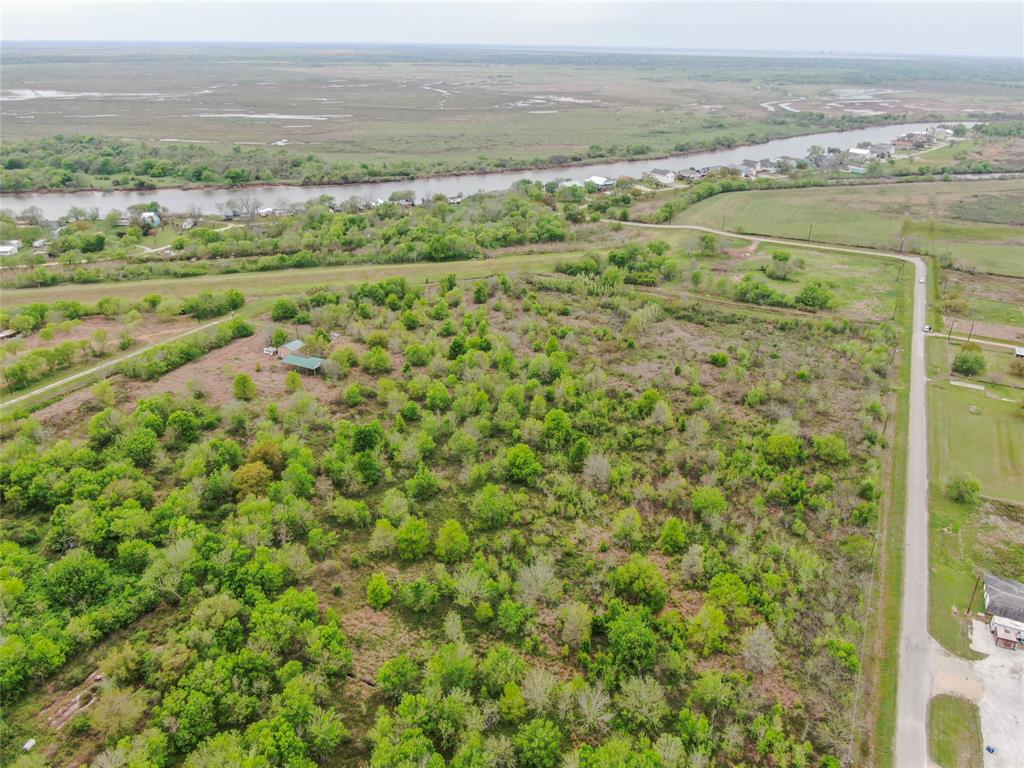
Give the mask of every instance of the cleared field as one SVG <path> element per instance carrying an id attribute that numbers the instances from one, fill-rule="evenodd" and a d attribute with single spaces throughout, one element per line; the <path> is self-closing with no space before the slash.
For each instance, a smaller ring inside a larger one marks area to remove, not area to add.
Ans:
<path id="1" fill-rule="evenodd" d="M 690 223 L 747 233 L 816 240 L 840 244 L 919 252 L 952 259 L 955 263 L 993 273 L 1024 276 L 1024 227 L 958 219 L 964 213 L 953 208 L 971 195 L 986 194 L 1016 199 L 1024 195 L 1024 179 L 994 181 L 922 182 L 872 186 L 741 192 L 717 195 L 687 209 L 674 219 L 676 223 Z"/>
<path id="2" fill-rule="evenodd" d="M 942 768 L 979 768 L 982 764 L 982 742 L 980 720 L 978 709 L 973 703 L 950 695 L 940 695 L 932 699 L 929 710 L 929 749 L 933 760 Z"/>

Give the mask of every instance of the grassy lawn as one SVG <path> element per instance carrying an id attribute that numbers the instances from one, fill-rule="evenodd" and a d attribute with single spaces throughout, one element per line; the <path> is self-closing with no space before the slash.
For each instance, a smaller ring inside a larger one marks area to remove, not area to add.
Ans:
<path id="1" fill-rule="evenodd" d="M 970 702 L 960 698 L 948 695 L 938 695 L 931 700 L 929 708 L 929 749 L 932 759 L 942 768 L 979 768 L 983 765 L 982 754 L 982 741 L 979 712 L 977 706 Z"/>
<path id="2" fill-rule="evenodd" d="M 1012 351 L 1004 347 L 989 346 L 979 340 L 982 352 L 986 360 L 986 372 L 974 378 L 968 383 L 989 384 L 1004 386 L 1015 391 L 1006 396 L 1019 399 L 1024 395 L 1020 390 L 1024 388 L 1024 377 L 1011 372 L 1011 368 L 1014 358 Z M 953 361 L 965 342 L 952 339 L 947 343 L 944 335 L 938 333 L 927 340 L 929 377 L 949 376 Z M 953 330 L 959 333 L 965 331 L 969 326 L 963 329 L 958 326 Z"/>
<path id="3" fill-rule="evenodd" d="M 675 219 L 675 223 L 689 223 L 749 233 L 806 239 L 893 250 L 919 251 L 950 257 L 956 262 L 972 266 L 982 271 L 1024 276 L 1024 262 L 1019 255 L 1024 236 L 1024 227 L 971 221 L 954 217 L 952 208 L 962 196 L 972 193 L 1019 195 L 1024 183 L 1020 180 L 998 181 L 922 182 L 856 187 L 838 187 L 729 193 L 710 198 L 685 210 Z"/>
<path id="4" fill-rule="evenodd" d="M 930 632 L 946 649 L 972 659 L 977 656 L 969 647 L 964 613 L 982 608 L 980 592 L 972 606 L 967 606 L 979 571 L 991 568 L 1013 579 L 1020 565 L 1020 543 L 1014 543 L 1016 535 L 1022 535 L 1019 512 L 1002 511 L 998 505 L 986 504 L 978 510 L 949 499 L 945 492 L 946 483 L 956 474 L 968 474 L 980 481 L 983 495 L 1019 504 L 1024 503 L 1024 420 L 1018 414 L 1018 403 L 1004 401 L 1013 391 L 990 386 L 986 392 L 935 382 L 929 385 L 930 460 L 931 464 L 930 543 L 931 561 Z M 930 357 L 934 355 L 935 343 L 930 346 Z"/>

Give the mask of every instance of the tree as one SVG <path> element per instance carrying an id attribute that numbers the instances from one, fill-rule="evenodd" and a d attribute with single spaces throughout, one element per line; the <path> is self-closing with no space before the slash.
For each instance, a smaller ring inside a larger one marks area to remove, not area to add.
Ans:
<path id="1" fill-rule="evenodd" d="M 44 586 L 52 604 L 72 607 L 95 604 L 104 598 L 110 586 L 109 565 L 85 549 L 78 548 L 70 551 L 60 559 L 51 564 L 47 570 Z"/>
<path id="2" fill-rule="evenodd" d="M 700 650 L 703 655 L 707 656 L 714 652 L 722 649 L 724 640 L 728 635 L 728 630 L 725 613 L 717 606 L 711 603 L 705 603 L 688 624 L 691 643 Z"/>
<path id="3" fill-rule="evenodd" d="M 986 369 L 986 360 L 980 346 L 973 343 L 967 343 L 955 357 L 952 366 L 952 371 L 960 375 L 970 377 L 982 375 Z"/>
<path id="4" fill-rule="evenodd" d="M 256 389 L 255 384 L 249 375 L 243 373 L 235 377 L 233 384 L 233 393 L 235 398 L 242 401 L 250 401 L 256 396 Z"/>
<path id="5" fill-rule="evenodd" d="M 464 558 L 469 549 L 470 543 L 469 538 L 459 522 L 453 519 L 448 519 L 441 526 L 438 532 L 435 548 L 435 553 L 439 559 L 445 562 L 455 562 Z"/>
<path id="6" fill-rule="evenodd" d="M 514 511 L 514 503 L 512 497 L 495 484 L 489 482 L 476 496 L 472 505 L 474 518 L 480 527 L 487 529 L 494 529 L 507 525 L 511 519 Z"/>
<path id="7" fill-rule="evenodd" d="M 518 766 L 522 768 L 555 768 L 560 764 L 562 735 L 559 728 L 552 722 L 544 718 L 537 718 L 520 727 L 513 739 L 513 744 Z"/>
<path id="8" fill-rule="evenodd" d="M 771 630 L 762 622 L 761 624 L 745 633 L 742 642 L 742 655 L 747 668 L 754 673 L 763 674 L 769 672 L 777 666 L 778 660 L 778 654 L 775 644 L 775 640 Z"/>
<path id="9" fill-rule="evenodd" d="M 419 680 L 420 674 L 419 667 L 408 655 L 404 653 L 381 664 L 376 677 L 378 691 L 386 698 L 396 700 L 406 693 L 414 691 Z"/>
<path id="10" fill-rule="evenodd" d="M 717 255 L 718 251 L 718 243 L 717 239 L 713 234 L 707 233 L 701 234 L 699 239 L 701 244 L 700 255 L 704 257 L 711 257 Z"/>
<path id="11" fill-rule="evenodd" d="M 385 574 L 379 572 L 372 575 L 368 581 L 366 591 L 368 605 L 377 610 L 383 609 L 391 602 L 393 595 L 392 589 Z"/>
<path id="12" fill-rule="evenodd" d="M 438 412 L 447 411 L 451 405 L 451 396 L 447 388 L 441 381 L 436 381 L 428 388 L 426 396 L 426 404 L 429 409 Z"/>
<path id="13" fill-rule="evenodd" d="M 717 518 L 724 514 L 727 509 L 727 503 L 722 493 L 717 487 L 707 486 L 699 486 L 693 490 L 691 497 L 691 505 L 695 514 L 702 520 L 707 520 Z"/>
<path id="14" fill-rule="evenodd" d="M 273 479 L 273 472 L 261 461 L 252 461 L 240 466 L 234 473 L 234 486 L 238 500 L 243 500 L 250 495 L 258 497 L 264 495 Z"/>
<path id="15" fill-rule="evenodd" d="M 646 557 L 635 555 L 628 561 L 614 570 L 611 576 L 611 582 L 615 591 L 627 599 L 647 606 L 655 613 L 663 608 L 668 596 L 668 590 L 664 579 L 655 563 Z"/>
<path id="16" fill-rule="evenodd" d="M 946 488 L 946 492 L 949 497 L 954 500 L 972 507 L 977 506 L 980 500 L 981 485 L 975 478 L 965 474 L 960 474 L 951 478 L 947 484 Z"/>
<path id="17" fill-rule="evenodd" d="M 650 733 L 656 732 L 669 710 L 664 690 L 657 680 L 649 675 L 628 678 L 623 684 L 616 699 L 621 716 L 630 727 L 646 731 Z"/>
<path id="18" fill-rule="evenodd" d="M 396 540 L 396 545 L 399 556 L 402 560 L 411 561 L 421 559 L 430 551 L 431 537 L 429 525 L 421 518 L 409 517 L 397 531 Z"/>
<path id="19" fill-rule="evenodd" d="M 639 609 L 629 609 L 624 611 L 610 623 L 608 630 L 609 649 L 616 664 L 619 668 L 626 671 L 641 672 L 653 669 L 657 660 L 657 637 L 644 614 Z"/>
<path id="20" fill-rule="evenodd" d="M 115 687 L 110 687 L 103 690 L 90 710 L 90 721 L 93 728 L 108 740 L 117 739 L 135 729 L 146 710 L 146 704 L 142 696 L 128 689 Z"/>
<path id="21" fill-rule="evenodd" d="M 522 443 L 518 443 L 509 449 L 506 454 L 506 476 L 508 480 L 525 484 L 531 484 L 543 470 L 533 451 L 529 446 Z"/>

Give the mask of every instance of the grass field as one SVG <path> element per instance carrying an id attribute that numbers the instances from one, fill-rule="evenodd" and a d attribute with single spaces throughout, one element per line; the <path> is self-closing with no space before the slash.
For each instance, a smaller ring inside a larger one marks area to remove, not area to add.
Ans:
<path id="1" fill-rule="evenodd" d="M 1020 255 L 1024 246 L 1024 227 L 956 219 L 953 207 L 967 195 L 978 194 L 1017 197 L 1024 193 L 1024 180 L 997 181 L 960 181 L 944 183 L 918 183 L 729 193 L 712 197 L 683 211 L 674 222 L 696 224 L 747 233 L 816 240 L 839 244 L 930 253 L 981 271 L 1024 277 L 1024 260 Z"/>
<path id="2" fill-rule="evenodd" d="M 992 570 L 1010 578 L 1024 577 L 1024 530 L 1019 505 L 1024 504 L 1024 419 L 1019 414 L 1020 391 L 988 386 L 986 392 L 934 382 L 929 385 L 929 404 L 931 481 L 930 508 L 931 589 L 930 632 L 945 648 L 971 659 L 977 656 L 970 648 L 964 615 L 979 572 L 983 569 Z M 964 473 L 979 480 L 982 494 L 1011 503 L 986 502 L 977 510 L 948 498 L 944 489 L 950 478 Z M 980 594 L 971 609 L 981 608 Z"/>
<path id="3" fill-rule="evenodd" d="M 931 700 L 929 708 L 929 749 L 932 759 L 942 768 L 980 768 L 982 764 L 982 741 L 979 712 L 977 706 L 970 702 L 960 698 L 948 695 L 938 695 Z"/>

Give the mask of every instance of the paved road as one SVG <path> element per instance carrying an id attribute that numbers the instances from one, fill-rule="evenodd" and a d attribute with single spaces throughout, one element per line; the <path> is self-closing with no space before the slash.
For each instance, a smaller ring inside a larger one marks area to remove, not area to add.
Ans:
<path id="1" fill-rule="evenodd" d="M 922 259 L 884 251 L 834 246 L 758 236 L 763 242 L 798 247 L 812 247 L 816 250 L 874 255 L 898 259 L 914 265 L 914 298 L 912 328 L 909 428 L 907 466 L 906 509 L 895 754 L 895 767 L 900 768 L 930 768 L 927 741 L 927 710 L 932 691 L 932 678 L 928 624 L 929 589 L 928 510 L 927 389 L 924 327 L 926 320 L 927 296 L 927 267 Z M 693 225 L 662 225 L 633 223 L 632 226 L 695 230 L 727 237 L 748 237 L 742 234 Z"/>
<path id="2" fill-rule="evenodd" d="M 0 408 L 6 408 L 40 394 L 60 387 L 65 384 L 114 366 L 144 353 L 155 347 L 175 341 L 230 320 L 232 316 L 228 316 L 191 329 L 171 337 L 166 338 L 122 356 L 104 362 L 97 365 L 8 400 L 0 404 Z"/>

